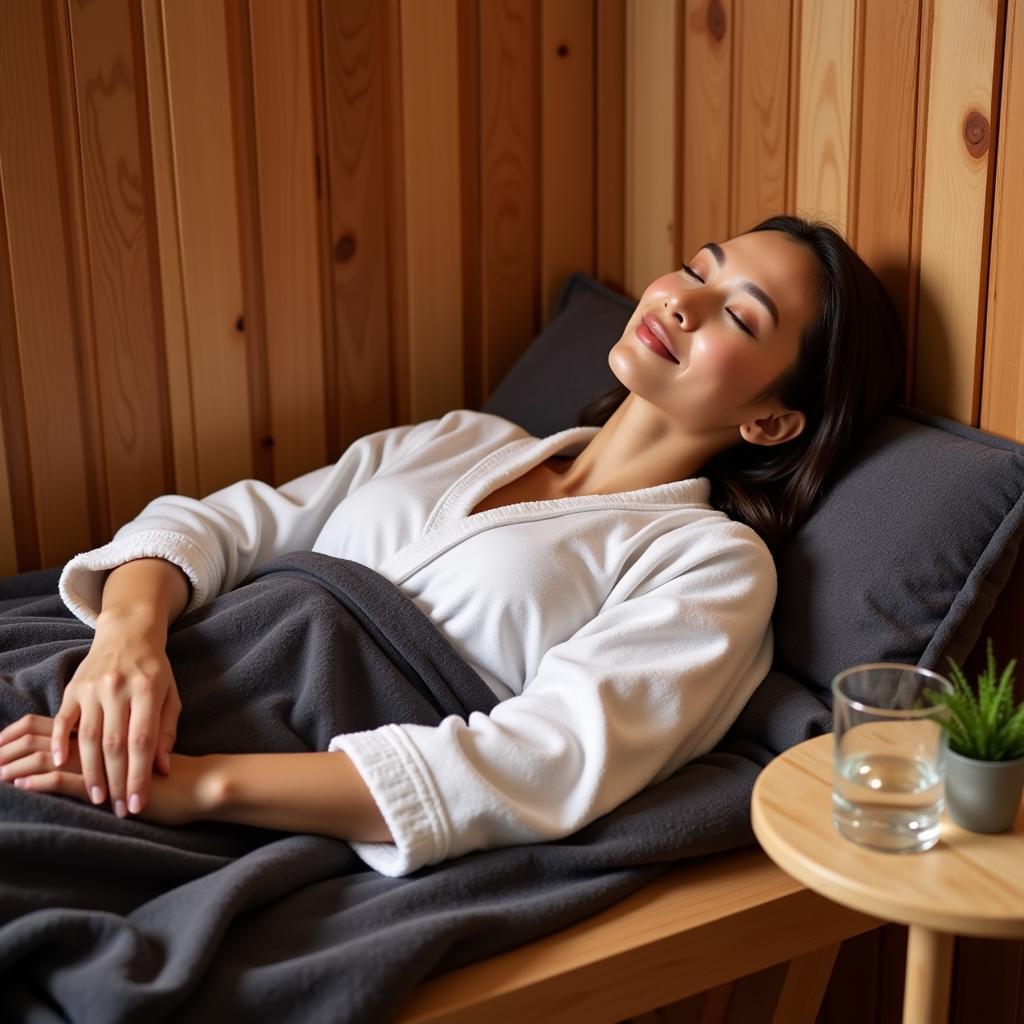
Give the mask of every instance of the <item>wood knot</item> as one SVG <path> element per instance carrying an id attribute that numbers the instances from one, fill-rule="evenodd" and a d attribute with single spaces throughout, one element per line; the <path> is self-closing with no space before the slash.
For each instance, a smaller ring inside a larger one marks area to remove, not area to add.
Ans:
<path id="1" fill-rule="evenodd" d="M 556 52 L 559 57 L 564 57 L 568 55 L 569 51 L 568 46 L 564 43 L 557 46 Z"/>
<path id="2" fill-rule="evenodd" d="M 259 442 L 262 447 L 267 448 L 272 448 L 276 442 L 272 436 L 266 436 L 261 438 Z"/>
<path id="3" fill-rule="evenodd" d="M 971 111 L 965 119 L 963 126 L 963 136 L 970 155 L 975 158 L 979 158 L 984 155 L 988 148 L 989 128 L 988 119 L 981 113 L 977 111 Z"/>
<path id="4" fill-rule="evenodd" d="M 726 16 L 720 0 L 709 0 L 707 8 L 707 29 L 712 38 L 717 42 L 721 42 L 725 35 L 726 31 Z"/>
<path id="5" fill-rule="evenodd" d="M 235 325 L 235 330 L 238 332 L 244 332 L 245 326 L 244 316 L 240 315 L 236 320 Z"/>
<path id="6" fill-rule="evenodd" d="M 334 253 L 336 261 L 340 263 L 344 263 L 349 261 L 353 258 L 356 248 L 356 242 L 354 238 L 351 234 L 346 234 L 338 239 L 335 246 Z"/>

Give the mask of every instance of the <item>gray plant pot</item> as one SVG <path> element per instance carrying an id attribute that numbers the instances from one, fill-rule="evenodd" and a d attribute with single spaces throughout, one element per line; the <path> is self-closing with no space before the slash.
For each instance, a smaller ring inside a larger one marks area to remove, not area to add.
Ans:
<path id="1" fill-rule="evenodd" d="M 1011 828 L 1016 817 L 1024 790 L 1024 757 L 998 762 L 979 760 L 962 755 L 948 748 L 946 766 L 945 799 L 950 816 L 955 823 L 968 830 L 985 833 L 1003 832 Z"/>

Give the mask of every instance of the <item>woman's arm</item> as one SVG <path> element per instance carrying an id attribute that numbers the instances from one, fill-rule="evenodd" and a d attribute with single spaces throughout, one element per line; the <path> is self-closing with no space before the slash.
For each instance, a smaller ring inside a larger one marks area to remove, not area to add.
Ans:
<path id="1" fill-rule="evenodd" d="M 362 777 L 347 754 L 340 751 L 278 754 L 207 755 L 203 758 L 209 778 L 209 802 L 200 814 L 204 819 L 233 822 L 286 831 L 314 833 L 366 842 L 393 842 L 392 834 Z"/>
<path id="2" fill-rule="evenodd" d="M 361 775 L 347 754 L 340 751 L 278 754 L 217 754 L 194 756 L 170 753 L 170 774 L 153 776 L 150 796 L 138 817 L 162 825 L 180 825 L 199 820 L 228 821 L 291 832 L 315 833 L 348 840 L 389 843 L 393 836 Z M 64 795 L 89 803 L 76 738 L 70 738 L 67 760 L 57 767 L 51 758 L 52 717 L 30 713 L 3 731 L 8 744 L 0 752 L 0 780 L 30 791 Z"/>

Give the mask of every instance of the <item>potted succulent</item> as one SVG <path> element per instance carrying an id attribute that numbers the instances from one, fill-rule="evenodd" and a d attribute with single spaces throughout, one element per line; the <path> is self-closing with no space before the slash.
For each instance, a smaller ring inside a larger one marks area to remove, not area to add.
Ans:
<path id="1" fill-rule="evenodd" d="M 947 704 L 949 712 L 942 724 L 948 731 L 948 744 L 945 793 L 951 819 L 966 830 L 989 833 L 1005 831 L 1013 825 L 1024 788 L 1024 701 L 1014 709 L 1013 674 L 1017 659 L 1009 661 L 996 683 L 996 663 L 991 637 L 987 640 L 987 669 L 979 675 L 977 697 L 956 662 L 948 656 L 955 694 L 926 691 L 925 696 L 933 703 Z"/>

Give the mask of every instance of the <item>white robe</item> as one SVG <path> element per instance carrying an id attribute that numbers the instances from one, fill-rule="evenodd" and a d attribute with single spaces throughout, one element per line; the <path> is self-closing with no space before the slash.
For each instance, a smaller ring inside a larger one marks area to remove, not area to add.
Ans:
<path id="1" fill-rule="evenodd" d="M 708 505 L 710 482 L 702 477 L 625 492 L 519 503 L 469 515 L 482 498 L 555 454 L 578 454 L 599 428 L 573 427 L 539 440 L 502 417 L 459 409 L 436 420 L 378 431 L 354 442 L 337 461 L 275 488 L 257 480 L 241 480 L 200 500 L 173 494 L 154 499 L 106 545 L 71 558 L 60 577 L 60 595 L 75 615 L 94 627 L 107 571 L 134 558 L 160 556 L 180 566 L 193 584 L 186 612 L 239 585 L 253 569 L 287 550 L 312 550 L 368 564 L 403 590 L 479 673 L 501 701 L 490 713 L 448 717 L 436 726 L 393 724 L 332 738 L 328 750 L 345 750 L 362 774 L 396 841 L 350 844 L 373 869 L 393 877 L 475 850 L 549 840 L 569 835 L 718 744 L 772 664 L 771 616 L 778 586 L 772 554 L 755 532 Z"/>

